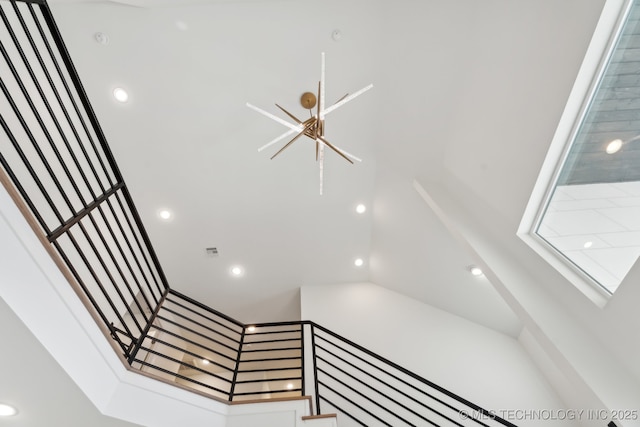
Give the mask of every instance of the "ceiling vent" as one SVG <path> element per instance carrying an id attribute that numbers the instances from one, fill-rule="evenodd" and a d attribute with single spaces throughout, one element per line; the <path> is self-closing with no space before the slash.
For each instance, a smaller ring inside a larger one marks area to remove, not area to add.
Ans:
<path id="1" fill-rule="evenodd" d="M 207 255 L 212 256 L 218 256 L 219 254 L 218 249 L 215 247 L 209 247 L 211 248 L 206 248 L 206 251 Z"/>

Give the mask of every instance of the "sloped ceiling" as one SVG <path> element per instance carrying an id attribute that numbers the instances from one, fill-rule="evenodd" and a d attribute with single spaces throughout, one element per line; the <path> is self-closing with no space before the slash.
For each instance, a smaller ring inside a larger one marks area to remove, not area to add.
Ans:
<path id="1" fill-rule="evenodd" d="M 253 1 L 168 1 L 158 2 L 51 2 L 52 10 L 172 287 L 245 322 L 299 319 L 299 286 L 370 281 L 516 337 L 521 324 L 486 279 L 473 277 L 465 269 L 474 261 L 455 243 L 411 186 L 413 181 L 452 181 L 501 214 L 497 225 L 516 229 L 604 1 L 407 0 Z M 303 92 L 316 90 L 320 74 L 320 52 L 326 52 L 327 102 L 332 102 L 373 82 L 373 89 L 327 117 L 326 138 L 364 161 L 351 165 L 330 151 L 326 153 L 324 195 L 318 195 L 318 171 L 312 141 L 301 139 L 272 161 L 277 146 L 259 153 L 257 149 L 287 129 L 245 107 L 246 101 L 278 114 L 274 102 L 305 118 L 307 113 L 297 102 Z M 131 99 L 119 105 L 110 94 L 116 86 L 126 88 Z M 241 264 L 246 272 L 241 278 L 230 277 L 229 268 Z M 165 207 L 174 213 L 171 221 L 161 221 L 156 214 Z M 95 41 L 97 31 L 109 36 L 106 46 Z M 354 213 L 358 202 L 369 207 L 364 215 Z M 204 249 L 217 246 L 220 255 L 211 258 Z M 352 264 L 357 256 L 366 261 L 360 269 Z M 342 34 L 339 42 L 330 37 L 336 29 Z"/>

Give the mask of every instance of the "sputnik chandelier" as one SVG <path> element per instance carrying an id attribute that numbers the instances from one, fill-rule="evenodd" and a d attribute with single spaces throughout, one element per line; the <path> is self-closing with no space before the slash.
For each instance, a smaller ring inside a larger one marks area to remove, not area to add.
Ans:
<path id="1" fill-rule="evenodd" d="M 299 119 L 279 105 L 274 104 L 291 119 L 296 123 L 291 123 L 249 103 L 245 104 L 250 108 L 284 126 L 290 129 L 258 149 L 259 152 L 284 139 L 294 134 L 295 136 L 270 158 L 273 159 L 301 137 L 305 136 L 315 141 L 315 150 L 316 160 L 319 166 L 319 172 L 320 194 L 323 195 L 324 157 L 324 148 L 328 147 L 350 163 L 357 161 L 361 163 L 361 159 L 330 143 L 324 136 L 324 128 L 325 116 L 372 88 L 371 84 L 352 94 L 347 94 L 331 106 L 325 108 L 325 54 L 321 53 L 321 76 L 318 86 L 318 95 L 308 92 L 304 93 L 300 100 L 302 106 L 310 111 L 311 117 L 304 121 Z M 317 106 L 315 116 L 312 110 Z"/>

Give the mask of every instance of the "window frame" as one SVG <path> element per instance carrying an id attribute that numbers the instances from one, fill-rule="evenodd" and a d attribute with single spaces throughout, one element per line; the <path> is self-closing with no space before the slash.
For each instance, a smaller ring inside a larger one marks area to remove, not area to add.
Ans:
<path id="1" fill-rule="evenodd" d="M 595 280 L 537 233 L 538 228 L 543 218 L 556 187 L 557 182 L 570 150 L 591 103 L 633 4 L 633 0 L 606 0 L 595 30 L 561 117 L 548 152 L 528 203 L 517 233 L 520 238 L 597 306 L 603 308 L 613 294 Z"/>

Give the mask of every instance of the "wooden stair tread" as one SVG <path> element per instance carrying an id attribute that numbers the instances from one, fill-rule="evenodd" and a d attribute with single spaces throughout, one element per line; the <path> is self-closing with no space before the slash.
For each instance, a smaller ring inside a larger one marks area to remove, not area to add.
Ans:
<path id="1" fill-rule="evenodd" d="M 311 405 L 311 396 L 296 396 L 294 397 L 281 397 L 275 398 L 255 399 L 236 401 L 229 402 L 230 405 L 253 404 L 258 403 L 267 403 L 280 402 L 289 401 L 304 400 L 308 400 Z"/>
<path id="2" fill-rule="evenodd" d="M 337 414 L 333 413 L 329 413 L 331 414 L 323 414 L 317 415 L 303 416 L 302 419 L 303 420 L 322 419 L 327 418 L 337 418 Z"/>

